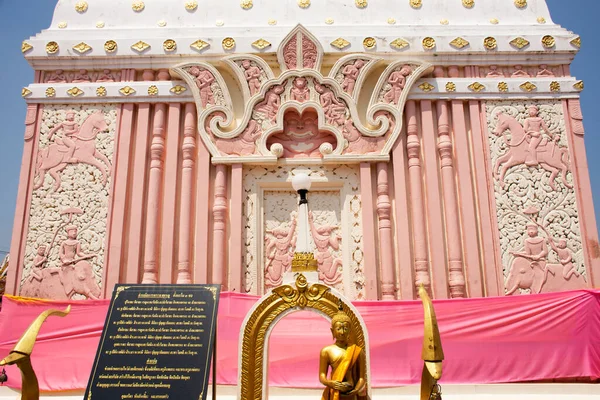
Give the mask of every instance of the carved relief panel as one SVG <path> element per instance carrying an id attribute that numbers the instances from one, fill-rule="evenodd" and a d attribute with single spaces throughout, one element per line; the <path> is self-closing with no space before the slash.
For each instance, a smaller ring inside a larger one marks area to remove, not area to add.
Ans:
<path id="1" fill-rule="evenodd" d="M 279 166 L 270 168 L 250 167 L 244 171 L 244 189 L 245 193 L 244 212 L 246 250 L 244 255 L 245 275 L 244 286 L 247 293 L 261 294 L 281 284 L 283 273 L 291 270 L 291 261 L 296 244 L 298 199 L 290 184 L 291 177 L 297 172 L 307 172 L 313 180 L 313 187 L 309 194 L 309 223 L 315 257 L 319 264 L 319 279 L 355 300 L 364 297 L 364 288 L 361 210 L 358 169 L 352 166 L 318 167 L 300 167 L 296 168 Z"/>
<path id="2" fill-rule="evenodd" d="M 562 103 L 549 101 L 523 102 L 488 102 L 486 106 L 493 178 L 506 294 L 535 293 L 582 288 L 587 286 L 579 218 L 571 170 L 570 154 L 566 134 Z"/>
<path id="3" fill-rule="evenodd" d="M 34 182 L 29 215 L 29 222 L 20 294 L 24 296 L 60 299 L 94 299 L 100 296 L 104 259 L 112 165 L 117 118 L 117 108 L 113 105 L 44 106 L 40 128 Z"/>

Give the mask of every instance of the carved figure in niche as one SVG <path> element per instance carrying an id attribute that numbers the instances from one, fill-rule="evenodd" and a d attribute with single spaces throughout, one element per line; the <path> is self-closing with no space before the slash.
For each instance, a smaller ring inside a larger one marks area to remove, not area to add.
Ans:
<path id="1" fill-rule="evenodd" d="M 516 77 L 530 77 L 530 76 L 527 72 L 523 70 L 521 65 L 515 65 L 514 70 L 516 70 L 512 73 L 511 77 L 515 78 Z"/>
<path id="2" fill-rule="evenodd" d="M 307 84 L 307 80 L 302 77 L 297 77 L 293 82 L 293 86 L 291 90 L 291 100 L 297 101 L 301 103 L 309 100 L 310 96 L 310 92 Z"/>
<path id="3" fill-rule="evenodd" d="M 342 260 L 339 258 L 334 258 L 330 249 L 337 251 L 340 247 L 339 243 L 341 239 L 340 235 L 334 232 L 338 228 L 335 226 L 327 225 L 317 226 L 315 225 L 313 213 L 309 210 L 309 222 L 316 249 L 316 258 L 318 262 L 319 279 L 329 285 L 332 286 L 338 283 L 342 280 L 342 273 L 339 267 L 342 266 Z"/>
<path id="4" fill-rule="evenodd" d="M 553 77 L 555 76 L 553 72 L 548 69 L 547 70 L 547 65 L 543 64 L 541 66 L 540 64 L 540 69 L 537 74 L 538 77 Z"/>
<path id="5" fill-rule="evenodd" d="M 66 75 L 65 75 L 63 70 L 62 69 L 58 69 L 53 73 L 50 74 L 46 82 L 49 83 L 66 83 L 67 81 Z"/>
<path id="6" fill-rule="evenodd" d="M 215 143 L 220 152 L 225 154 L 242 156 L 245 155 L 250 155 L 254 154 L 256 148 L 255 141 L 260 137 L 261 133 L 260 127 L 256 121 L 250 120 L 247 128 L 237 137 L 230 139 L 226 139 L 215 137 Z"/>
<path id="7" fill-rule="evenodd" d="M 71 163 L 76 163 L 79 161 L 73 157 L 75 149 L 75 144 L 71 137 L 79 132 L 79 125 L 75 121 L 75 116 L 76 112 L 71 110 L 66 112 L 66 116 L 64 121 L 55 126 L 48 134 L 49 141 L 52 141 L 52 136 L 62 128 L 63 134 L 63 139 L 59 138 L 55 139 L 55 143 L 62 144 L 67 147 L 67 158 L 66 162 Z"/>
<path id="8" fill-rule="evenodd" d="M 499 68 L 495 65 L 491 65 L 493 66 L 490 66 L 490 70 L 487 74 L 487 77 L 490 78 L 500 77 L 504 77 L 504 73 L 500 70 L 497 69 Z"/>
<path id="9" fill-rule="evenodd" d="M 75 74 L 72 82 L 74 83 L 91 82 L 90 77 L 86 70 L 85 69 L 81 69 L 80 71 Z"/>
<path id="10" fill-rule="evenodd" d="M 539 110 L 537 106 L 530 106 L 528 110 L 529 116 L 525 121 L 524 128 L 529 138 L 529 155 L 525 162 L 526 166 L 535 166 L 539 164 L 537 154 L 537 149 L 542 139 L 542 131 L 546 132 L 554 142 L 555 147 L 559 138 L 554 136 L 550 131 L 543 119 L 544 118 L 539 117 Z"/>
<path id="11" fill-rule="evenodd" d="M 570 169 L 568 151 L 566 148 L 561 148 L 556 140 L 550 143 L 546 138 L 540 140 L 535 147 L 536 151 L 532 157 L 530 149 L 531 144 L 527 141 L 531 137 L 514 117 L 501 112 L 497 114 L 498 122 L 492 133 L 497 136 L 504 135 L 505 131 L 510 130 L 511 135 L 510 140 L 505 136 L 503 136 L 508 148 L 507 152 L 498 158 L 493 169 L 493 176 L 498 178 L 501 187 L 505 187 L 504 178 L 509 168 L 517 165 L 524 164 L 527 160 L 534 159 L 543 168 L 551 173 L 550 180 L 550 186 L 556 191 L 555 180 L 560 171 L 562 174 L 562 182 L 569 188 L 573 187 L 567 180 L 567 173 Z M 527 130 L 534 131 L 537 126 L 538 134 L 542 124 L 537 119 L 528 124 L 526 122 Z"/>
<path id="12" fill-rule="evenodd" d="M 98 168 L 102 175 L 102 183 L 106 184 L 110 170 L 110 162 L 106 156 L 96 149 L 95 139 L 98 133 L 108 130 L 108 126 L 101 111 L 88 116 L 79 129 L 73 119 L 75 113 L 68 115 L 67 120 L 50 131 L 50 138 L 58 129 L 62 128 L 64 135 L 62 140 L 57 139 L 47 147 L 39 151 L 36 164 L 37 170 L 35 179 L 34 190 L 40 188 L 43 184 L 46 171 L 54 178 L 55 182 L 53 189 L 55 191 L 59 190 L 61 182 L 60 173 L 69 163 L 78 162 L 89 164 Z M 65 138 L 69 139 L 70 145 L 66 143 Z"/>
<path id="13" fill-rule="evenodd" d="M 320 146 L 324 143 L 330 143 L 334 149 L 337 142 L 332 135 L 318 130 L 318 115 L 313 110 L 305 111 L 301 116 L 296 110 L 290 110 L 284 115 L 283 131 L 269 136 L 267 143 L 268 149 L 275 143 L 280 144 L 283 148 L 283 152 L 282 156 L 288 158 L 313 157 L 321 157 Z"/>
<path id="14" fill-rule="evenodd" d="M 342 134 L 348 143 L 346 150 L 346 154 L 361 154 L 376 153 L 380 151 L 386 138 L 382 137 L 373 137 L 363 136 L 359 130 L 355 126 L 351 118 L 346 120 L 346 121 L 342 130 Z"/>
<path id="15" fill-rule="evenodd" d="M 358 399 L 367 386 L 364 378 L 366 361 L 364 352 L 359 346 L 349 343 L 351 328 L 351 319 L 341 310 L 332 318 L 331 325 L 331 330 L 335 343 L 325 347 L 320 351 L 319 374 L 319 381 L 326 386 L 322 396 L 322 400 L 354 400 Z M 328 376 L 329 367 L 332 373 Z"/>
<path id="16" fill-rule="evenodd" d="M 281 104 L 281 95 L 284 91 L 284 86 L 280 85 L 277 85 L 268 90 L 263 101 L 256 105 L 255 110 L 260 113 L 264 114 L 269 120 L 274 121 L 278 111 Z"/>
<path id="17" fill-rule="evenodd" d="M 199 90 L 201 103 L 202 108 L 206 108 L 209 105 L 214 105 L 215 103 L 214 95 L 211 86 L 215 81 L 213 74 L 207 70 L 194 66 L 189 69 L 190 74 L 195 77 L 194 80 Z"/>
<path id="18" fill-rule="evenodd" d="M 260 89 L 261 84 L 259 79 L 261 75 L 261 70 L 256 66 L 251 64 L 251 60 L 242 60 L 242 66 L 245 70 L 244 74 L 246 79 L 248 83 L 251 96 L 257 93 Z"/>
<path id="19" fill-rule="evenodd" d="M 346 107 L 344 103 L 338 99 L 330 88 L 317 83 L 315 85 L 315 89 L 320 95 L 320 103 L 323 108 L 326 119 L 328 123 L 337 126 L 342 126 L 346 119 Z"/>
<path id="20" fill-rule="evenodd" d="M 398 71 L 393 71 L 388 79 L 388 83 L 392 86 L 389 90 L 384 96 L 384 100 L 388 103 L 395 104 L 399 104 L 399 100 L 406 83 L 406 78 L 412 73 L 412 69 L 409 65 L 405 65 Z"/>
<path id="21" fill-rule="evenodd" d="M 110 70 L 108 69 L 104 69 L 102 73 L 100 73 L 96 81 L 97 82 L 114 82 L 115 80 Z"/>
<path id="22" fill-rule="evenodd" d="M 342 89 L 347 93 L 351 95 L 353 94 L 354 89 L 360 70 L 365 64 L 364 60 L 358 59 L 352 64 L 347 65 L 343 68 L 342 73 L 344 75 L 344 79 L 342 83 Z"/>
<path id="23" fill-rule="evenodd" d="M 527 223 L 527 233 L 529 237 L 524 240 L 524 249 L 520 252 L 511 252 L 515 257 L 511 265 L 506 285 L 507 290 L 506 295 L 512 295 L 519 289 L 530 289 L 532 293 L 536 294 L 541 292 L 541 288 L 546 281 L 548 273 L 546 266 L 546 259 L 548 254 L 548 250 L 545 238 L 538 236 L 539 232 L 537 224 L 533 223 Z"/>
<path id="24" fill-rule="evenodd" d="M 283 277 L 283 273 L 290 269 L 294 250 L 296 243 L 296 237 L 295 237 L 297 221 L 297 214 L 292 212 L 290 224 L 290 228 L 286 228 L 282 226 L 265 232 L 273 237 L 265 237 L 266 246 L 265 247 L 266 262 L 265 269 L 265 287 L 275 287 L 281 285 Z"/>

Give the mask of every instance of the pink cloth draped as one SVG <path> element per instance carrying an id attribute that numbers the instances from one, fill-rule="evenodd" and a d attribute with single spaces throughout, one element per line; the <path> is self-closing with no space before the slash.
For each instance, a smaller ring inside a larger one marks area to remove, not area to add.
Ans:
<path id="1" fill-rule="evenodd" d="M 477 384 L 584 378 L 600 379 L 600 290 L 580 290 L 569 292 L 523 296 L 434 301 L 446 358 L 442 383 Z M 32 362 L 43 391 L 61 391 L 82 389 L 86 386 L 109 304 L 108 300 L 57 302 L 5 297 L 0 314 L 0 357 L 6 356 L 23 332 L 39 313 L 48 308 L 62 308 L 72 304 L 71 314 L 64 318 L 50 317 L 43 326 L 33 353 Z M 419 383 L 422 365 L 420 358 L 423 330 L 423 310 L 420 301 L 354 302 L 365 321 L 370 342 L 371 382 L 372 387 L 388 387 Z M 269 381 L 271 386 L 306 388 L 318 388 L 318 357 L 320 349 L 331 342 L 328 322 L 315 312 L 297 312 L 281 320 L 272 331 L 269 344 Z M 257 296 L 223 293 L 220 300 L 218 323 L 217 380 L 219 384 L 237 385 L 238 343 L 240 328 L 246 314 L 258 300 Z M 16 388 L 20 387 L 20 373 L 13 365 L 6 369 L 9 377 L 8 386 Z"/>

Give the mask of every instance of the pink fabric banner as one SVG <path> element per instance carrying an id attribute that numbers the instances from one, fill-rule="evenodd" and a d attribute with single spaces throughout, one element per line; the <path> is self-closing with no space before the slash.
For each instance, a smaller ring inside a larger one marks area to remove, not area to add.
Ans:
<path id="1" fill-rule="evenodd" d="M 600 291 L 581 290 L 570 292 L 523 296 L 434 301 L 446 358 L 442 383 L 477 384 L 585 378 L 600 379 Z M 44 323 L 31 359 L 43 391 L 65 391 L 85 388 L 90 372 L 108 307 L 109 301 L 83 301 L 57 302 L 5 297 L 0 315 L 0 357 L 6 356 L 23 332 L 39 313 L 48 308 L 62 308 L 72 304 L 71 314 L 64 318 L 52 317 Z M 371 380 L 372 387 L 390 387 L 419 383 L 422 365 L 420 358 L 423 330 L 423 310 L 420 301 L 354 302 L 366 323 L 370 342 Z M 306 388 L 320 388 L 318 380 L 318 360 L 320 348 L 332 342 L 328 322 L 318 314 L 304 311 L 292 314 L 280 321 L 272 331 L 269 344 L 269 381 L 271 386 Z M 259 297 L 232 293 L 222 293 L 220 301 L 218 322 L 217 379 L 219 384 L 237 385 L 238 342 L 241 323 Z M 9 376 L 8 387 L 20 387 L 20 372 L 14 366 L 6 368 Z"/>

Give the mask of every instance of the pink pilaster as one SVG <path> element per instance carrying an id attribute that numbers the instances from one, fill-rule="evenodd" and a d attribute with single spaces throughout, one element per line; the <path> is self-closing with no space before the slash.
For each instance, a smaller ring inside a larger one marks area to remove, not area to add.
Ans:
<path id="1" fill-rule="evenodd" d="M 163 174 L 165 142 L 164 134 L 167 105 L 163 103 L 159 103 L 155 107 L 150 154 L 151 158 L 148 182 L 148 189 L 147 212 L 145 236 L 143 272 L 142 283 L 154 284 L 158 282 L 158 251 L 160 204 L 160 198 Z"/>
<path id="2" fill-rule="evenodd" d="M 234 164 L 231 168 L 231 182 L 230 186 L 231 190 L 230 208 L 229 212 L 230 224 L 229 257 L 228 264 L 229 274 L 229 284 L 228 291 L 242 292 L 242 271 L 243 265 L 242 261 L 243 251 L 243 238 L 244 234 L 243 229 L 243 164 Z"/>
<path id="3" fill-rule="evenodd" d="M 495 206 L 494 189 L 492 181 L 490 153 L 485 122 L 485 107 L 477 101 L 470 101 L 469 106 L 473 151 L 473 163 L 476 174 L 476 193 L 479 218 L 485 281 L 485 296 L 498 296 L 504 294 L 504 278 L 499 248 L 499 231 Z"/>
<path id="4" fill-rule="evenodd" d="M 463 102 L 459 100 L 453 100 L 452 107 L 453 141 L 456 154 L 461 156 L 455 157 L 459 196 L 462 221 L 462 233 L 464 258 L 468 291 L 470 297 L 483 297 L 479 239 L 477 229 L 479 223 L 475 209 L 474 183 L 476 172 L 471 169 L 471 153 L 469 133 L 465 117 L 465 110 Z"/>
<path id="5" fill-rule="evenodd" d="M 566 123 L 567 135 L 569 143 L 571 159 L 571 170 L 573 174 L 575 188 L 580 218 L 580 225 L 584 251 L 587 275 L 587 282 L 590 287 L 598 287 L 600 280 L 600 245 L 598 241 L 598 234 L 594 206 L 592 198 L 591 185 L 584 141 L 583 118 L 579 99 L 572 99 L 574 100 L 563 101 L 563 107 L 566 120 L 571 123 Z"/>
<path id="6" fill-rule="evenodd" d="M 430 256 L 433 283 L 432 285 L 433 293 L 436 298 L 448 298 L 448 285 L 447 278 L 443 220 L 440 187 L 440 172 L 438 166 L 438 157 L 435 150 L 437 149 L 436 126 L 434 118 L 434 113 L 431 100 L 421 101 L 421 121 L 425 178 L 425 190 Z"/>
<path id="7" fill-rule="evenodd" d="M 393 171 L 395 218 L 396 222 L 395 227 L 396 241 L 396 258 L 398 266 L 397 273 L 397 287 L 399 291 L 397 297 L 404 300 L 411 300 L 415 298 L 415 294 L 412 249 L 410 245 L 411 241 L 411 235 L 409 222 L 410 218 L 408 199 L 408 182 L 407 160 L 405 146 L 405 140 L 399 140 L 396 144 L 393 150 Z"/>
<path id="8" fill-rule="evenodd" d="M 209 222 L 210 208 L 210 173 L 211 169 L 210 158 L 210 154 L 202 141 L 198 141 L 197 146 L 197 159 L 195 217 L 195 232 L 194 255 L 194 283 L 199 284 L 204 284 L 209 283 L 208 273 L 209 247 L 209 232 L 210 226 Z"/>
<path id="9" fill-rule="evenodd" d="M 418 134 L 418 123 L 416 105 L 415 101 L 408 101 L 405 108 L 407 121 L 407 143 L 408 165 L 410 185 L 410 208 L 412 212 L 412 216 L 413 246 L 415 281 L 415 289 L 423 285 L 427 291 L 431 293 L 431 284 L 429 260 L 427 247 L 426 224 L 422 183 L 422 176 L 423 178 L 421 155 L 421 143 Z"/>
<path id="10" fill-rule="evenodd" d="M 164 171 L 164 177 L 162 195 L 161 233 L 159 282 L 164 283 L 173 283 L 175 279 L 176 259 L 177 250 L 175 221 L 178 220 L 176 213 L 177 204 L 178 178 L 179 167 L 178 160 L 180 145 L 180 125 L 181 105 L 176 103 L 171 103 L 169 107 L 168 122 L 167 126 Z"/>
<path id="11" fill-rule="evenodd" d="M 142 260 L 141 256 L 143 251 L 143 226 L 146 213 L 145 200 L 146 186 L 147 158 L 149 138 L 151 134 L 150 129 L 150 103 L 142 103 L 138 105 L 138 109 L 133 140 L 134 142 L 132 156 L 133 156 L 130 183 L 130 205 L 128 214 L 129 222 L 127 250 L 125 269 L 125 283 L 140 283 L 140 273 L 139 268 Z"/>
<path id="12" fill-rule="evenodd" d="M 105 266 L 103 273 L 103 287 L 104 297 L 110 297 L 115 284 L 119 283 L 120 274 L 123 267 L 123 248 L 125 233 L 125 227 L 127 204 L 128 187 L 129 161 L 134 115 L 134 104 L 125 104 L 121 106 L 119 127 L 116 136 L 117 145 L 115 153 L 117 159 L 113 161 L 112 170 L 112 182 L 111 195 L 112 201 L 109 210 L 109 217 L 108 248 Z"/>
<path id="13" fill-rule="evenodd" d="M 370 163 L 360 163 L 360 170 L 361 195 L 362 211 L 363 233 L 363 253 L 364 251 L 363 267 L 365 278 L 365 290 L 366 300 L 377 300 L 378 296 L 377 287 L 377 259 L 375 237 L 376 239 L 375 225 L 373 191 L 371 169 Z"/>
<path id="14" fill-rule="evenodd" d="M 25 121 L 24 145 L 14 220 L 10 250 L 11 255 L 7 272 L 6 289 L 7 294 L 17 295 L 19 291 L 19 284 L 23 268 L 23 263 L 29 217 L 28 216 L 28 203 L 30 205 L 32 176 L 35 170 L 33 164 L 34 154 L 36 150 L 37 135 L 40 115 L 38 104 L 28 104 Z"/>
<path id="15" fill-rule="evenodd" d="M 380 287 L 381 291 L 381 296 L 383 300 L 395 300 L 393 243 L 392 234 L 391 211 L 392 208 L 389 196 L 388 169 L 387 163 L 377 163 L 377 212 L 378 218 L 379 240 L 380 268 L 381 283 Z"/>
<path id="16" fill-rule="evenodd" d="M 450 135 L 449 115 L 448 104 L 446 101 L 436 101 L 438 124 L 438 150 L 440 158 L 440 164 L 444 205 L 444 216 L 446 228 L 446 237 L 448 260 L 448 281 L 451 298 L 459 298 L 466 297 L 466 293 L 462 251 L 461 233 L 459 217 L 459 210 L 455 184 L 455 176 L 453 156 L 453 147 Z"/>
<path id="17" fill-rule="evenodd" d="M 214 187 L 213 222 L 214 222 L 213 231 L 213 241 L 212 274 L 211 283 L 225 285 L 226 283 L 225 277 L 226 267 L 226 246 L 227 234 L 226 230 L 227 222 L 227 167 L 224 165 L 217 165 Z"/>
<path id="18" fill-rule="evenodd" d="M 196 118 L 195 105 L 192 103 L 186 103 L 184 111 L 184 137 L 182 147 L 182 153 L 181 192 L 179 224 L 179 233 L 177 275 L 176 283 L 181 284 L 188 284 L 192 283 L 190 264 L 191 247 L 192 217 L 193 181 L 196 156 Z"/>

